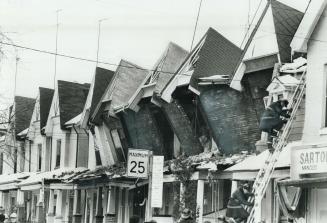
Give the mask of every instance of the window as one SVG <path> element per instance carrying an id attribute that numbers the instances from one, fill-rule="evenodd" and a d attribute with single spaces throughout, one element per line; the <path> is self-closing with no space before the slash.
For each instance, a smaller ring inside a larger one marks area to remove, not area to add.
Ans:
<path id="1" fill-rule="evenodd" d="M 96 166 L 98 166 L 102 165 L 100 153 L 100 149 L 98 145 L 97 144 L 97 140 L 95 136 L 96 135 L 92 135 L 94 136 L 94 146 L 95 152 Z"/>
<path id="2" fill-rule="evenodd" d="M 37 147 L 37 171 L 41 171 L 42 163 L 42 144 L 38 144 Z"/>
<path id="3" fill-rule="evenodd" d="M 17 173 L 17 157 L 18 151 L 17 153 L 17 148 L 14 148 L 13 154 L 14 164 L 14 173 Z"/>
<path id="4" fill-rule="evenodd" d="M 0 153 L 0 175 L 4 174 L 3 173 L 3 153 Z"/>
<path id="5" fill-rule="evenodd" d="M 126 161 L 125 155 L 123 149 L 119 133 L 117 129 L 115 129 L 111 130 L 111 136 L 116 150 L 120 157 L 123 158 L 124 161 Z"/>
<path id="6" fill-rule="evenodd" d="M 59 168 L 60 166 L 60 162 L 61 146 L 61 140 L 59 139 L 57 140 L 56 149 L 56 157 L 55 168 Z"/>

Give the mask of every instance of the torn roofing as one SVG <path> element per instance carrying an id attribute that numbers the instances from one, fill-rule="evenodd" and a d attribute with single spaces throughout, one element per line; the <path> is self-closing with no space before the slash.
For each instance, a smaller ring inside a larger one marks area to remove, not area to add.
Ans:
<path id="1" fill-rule="evenodd" d="M 59 100 L 60 118 L 61 128 L 65 130 L 64 124 L 68 121 L 80 114 L 83 110 L 89 90 L 90 84 L 82 84 L 58 80 L 58 94 Z"/>
<path id="2" fill-rule="evenodd" d="M 212 76 L 215 75 L 226 75 L 230 76 L 234 74 L 233 73 L 240 57 L 242 52 L 242 50 L 233 43 L 212 28 L 209 28 L 205 35 L 205 39 L 203 44 L 201 48 L 199 49 L 198 54 L 199 57 L 196 63 L 190 82 L 190 86 L 198 90 L 198 84 L 197 82 L 199 78 Z"/>
<path id="3" fill-rule="evenodd" d="M 176 44 L 172 42 L 170 42 L 165 52 L 159 61 L 163 61 L 161 69 L 158 72 L 158 77 L 155 89 L 155 92 L 161 93 L 163 89 L 169 81 L 174 75 L 174 74 L 182 64 L 185 60 L 189 52 Z M 162 71 L 164 72 L 159 72 Z"/>
<path id="4" fill-rule="evenodd" d="M 96 107 L 100 101 L 105 91 L 113 77 L 115 72 L 113 71 L 98 67 L 97 67 L 95 72 L 95 76 L 93 86 L 92 98 L 91 102 L 90 113 L 92 115 Z"/>
<path id="5" fill-rule="evenodd" d="M 111 102 L 108 110 L 112 112 L 114 108 L 118 108 L 118 107 L 126 105 L 131 97 L 140 85 L 146 76 L 149 71 L 145 69 L 129 62 L 124 60 L 121 60 L 117 69 L 115 73 L 102 98 L 101 102 Z"/>
<path id="6" fill-rule="evenodd" d="M 290 44 L 302 20 L 304 13 L 301 12 L 291 7 L 279 2 L 274 0 L 271 3 L 273 18 L 277 42 L 279 51 L 281 62 L 285 63 L 286 62 L 291 62 L 291 49 Z"/>
<path id="7" fill-rule="evenodd" d="M 52 89 L 47 88 L 39 87 L 39 93 L 40 119 L 40 129 L 42 132 L 42 128 L 46 125 L 50 109 L 54 93 L 54 90 Z"/>
<path id="8" fill-rule="evenodd" d="M 15 96 L 14 102 L 15 104 L 15 118 L 14 116 L 15 124 L 15 134 L 17 134 L 21 132 L 29 127 L 33 112 L 36 100 L 32 98 L 25 97 L 19 96 Z"/>
<path id="9" fill-rule="evenodd" d="M 136 91 L 130 99 L 128 105 L 128 107 L 133 109 L 134 106 L 139 103 L 142 97 L 144 97 L 143 89 L 149 86 L 153 86 L 151 90 L 152 90 L 151 95 L 147 95 L 149 98 L 154 93 L 161 93 L 161 92 L 165 86 L 174 75 L 177 70 L 181 65 L 184 61 L 188 54 L 187 51 L 176 44 L 172 42 L 170 42 L 163 53 L 157 61 L 155 65 L 151 71 L 147 75 L 142 82 Z"/>

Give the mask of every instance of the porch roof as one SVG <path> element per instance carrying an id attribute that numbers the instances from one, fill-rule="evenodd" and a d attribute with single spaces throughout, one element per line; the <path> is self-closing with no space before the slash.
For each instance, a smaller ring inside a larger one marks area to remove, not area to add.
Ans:
<path id="1" fill-rule="evenodd" d="M 17 188 L 17 184 L 27 178 L 32 175 L 34 175 L 34 173 L 27 172 L 23 172 L 21 173 L 9 174 L 1 175 L 0 180 L 0 191 L 4 190 L 8 190 L 15 189 Z"/>
<path id="2" fill-rule="evenodd" d="M 258 171 L 263 165 L 269 154 L 269 150 L 266 150 L 257 155 L 253 155 L 249 157 L 241 162 L 225 170 L 227 172 L 233 172 L 254 171 Z M 291 142 L 283 149 L 279 157 L 275 168 L 289 168 L 290 166 L 291 148 L 295 146 L 300 144 L 300 142 Z"/>
<path id="3" fill-rule="evenodd" d="M 37 173 L 22 181 L 17 185 L 20 186 L 24 186 L 43 183 L 41 182 L 46 181 L 56 180 L 60 182 L 65 181 L 88 170 L 88 169 L 83 167 L 79 167 L 77 168 L 62 168 L 51 171 Z"/>

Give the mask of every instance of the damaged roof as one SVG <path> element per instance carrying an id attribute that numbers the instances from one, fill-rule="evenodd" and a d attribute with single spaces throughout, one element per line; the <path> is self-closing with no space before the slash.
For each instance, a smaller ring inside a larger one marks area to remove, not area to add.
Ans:
<path id="1" fill-rule="evenodd" d="M 60 116 L 60 120 L 61 128 L 65 130 L 65 128 L 64 124 L 68 121 L 80 114 L 83 110 L 89 90 L 90 84 L 84 83 L 86 84 L 82 84 L 71 82 L 66 81 L 58 80 L 58 90 L 59 102 Z"/>
<path id="2" fill-rule="evenodd" d="M 103 96 L 100 102 L 97 106 L 97 111 L 94 112 L 98 113 L 101 106 L 101 103 L 110 102 L 110 105 L 104 110 L 108 110 L 113 113 L 113 109 L 126 105 L 128 101 L 137 89 L 142 82 L 146 76 L 148 72 L 148 70 L 129 62 L 125 60 L 121 60 L 117 69 L 110 83 L 107 87 Z"/>
<path id="3" fill-rule="evenodd" d="M 93 89 L 92 96 L 90 111 L 91 116 L 92 115 L 97 105 L 100 101 L 105 91 L 113 77 L 115 73 L 114 71 L 113 71 L 98 67 L 96 67 L 95 75 L 93 85 L 92 91 Z"/>
<path id="4" fill-rule="evenodd" d="M 190 86 L 198 90 L 198 78 L 209 77 L 215 75 L 227 75 L 231 77 L 234 71 L 242 52 L 242 50 L 237 46 L 218 32 L 212 28 L 209 28 L 205 35 L 205 39 L 203 45 L 199 50 L 197 54 L 198 58 L 195 65 L 194 71 L 191 77 Z"/>
<path id="5" fill-rule="evenodd" d="M 177 70 L 181 65 L 184 61 L 188 54 L 186 50 L 174 43 L 170 42 L 161 56 L 157 61 L 155 65 L 151 71 L 147 75 L 144 79 L 141 84 L 133 95 L 130 99 L 127 106 L 132 109 L 136 106 L 139 101 L 144 97 L 151 97 L 155 93 L 161 93 L 161 92 L 165 86 L 174 75 Z M 150 94 L 145 94 L 146 88 L 150 88 Z"/>
<path id="6" fill-rule="evenodd" d="M 302 20 L 304 13 L 297 10 L 278 1 L 273 0 L 271 3 L 272 12 L 278 48 L 279 48 L 280 59 L 282 63 L 289 62 L 291 61 L 291 48 L 290 44 Z"/>

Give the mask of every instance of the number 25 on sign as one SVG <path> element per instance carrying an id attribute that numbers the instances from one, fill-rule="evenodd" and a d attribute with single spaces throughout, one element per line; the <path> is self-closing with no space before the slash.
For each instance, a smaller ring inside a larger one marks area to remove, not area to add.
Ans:
<path id="1" fill-rule="evenodd" d="M 148 173 L 149 155 L 149 151 L 147 150 L 129 149 L 128 155 L 127 172 L 127 176 L 129 177 L 144 178 L 148 178 Z"/>

